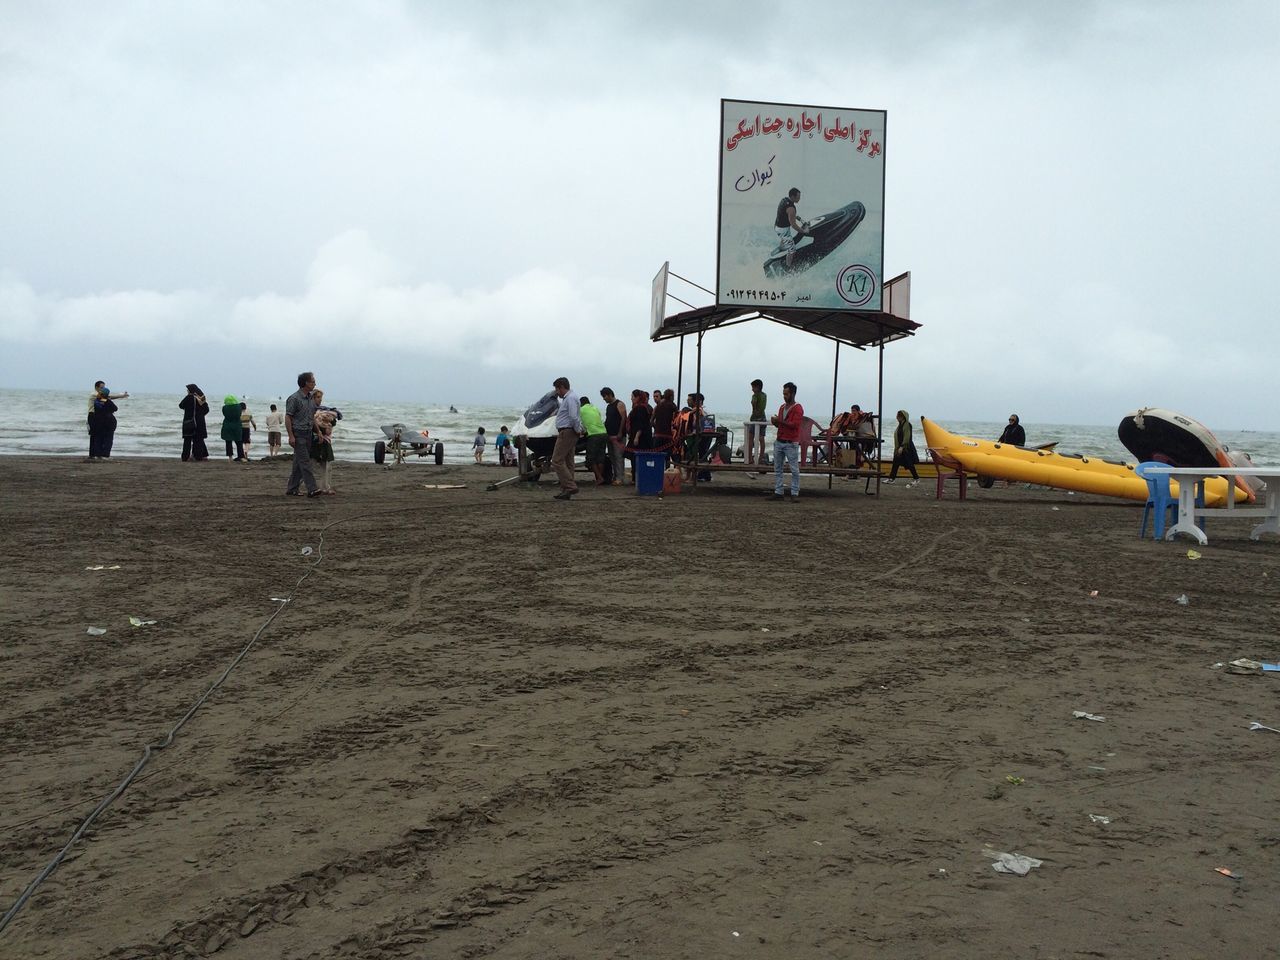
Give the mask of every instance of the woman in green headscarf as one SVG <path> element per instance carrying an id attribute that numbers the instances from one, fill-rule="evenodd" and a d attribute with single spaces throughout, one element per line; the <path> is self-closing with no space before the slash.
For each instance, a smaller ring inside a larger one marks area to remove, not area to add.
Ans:
<path id="1" fill-rule="evenodd" d="M 235 460 L 246 462 L 242 440 L 241 411 L 239 400 L 233 395 L 227 395 L 224 399 L 224 404 L 222 408 L 223 422 L 221 427 L 220 434 L 226 445 L 226 455 L 229 461 L 232 459 L 232 447 L 234 443 L 236 453 Z"/>

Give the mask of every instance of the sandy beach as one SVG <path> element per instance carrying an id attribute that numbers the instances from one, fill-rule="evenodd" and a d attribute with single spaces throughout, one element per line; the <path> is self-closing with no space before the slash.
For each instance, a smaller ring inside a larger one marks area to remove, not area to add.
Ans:
<path id="1" fill-rule="evenodd" d="M 551 481 L 485 492 L 496 467 L 338 465 L 336 498 L 284 499 L 287 462 L 245 465 L 0 457 L 0 770 L 0 912 L 8 907 L 88 813 L 265 625 L 254 649 L 0 935 L 0 957 L 465 958 L 1260 957 L 1275 952 L 1280 734 L 1248 731 L 1250 720 L 1280 727 L 1280 675 L 1234 675 L 1210 667 L 1219 660 L 1280 658 L 1280 542 L 1249 542 L 1247 522 L 1217 521 L 1201 554 L 1137 538 L 1140 505 L 1001 485 L 937 502 L 930 481 L 864 497 L 861 484 L 807 480 L 799 504 L 767 502 L 765 480 L 721 479 L 696 494 L 649 500 L 617 487 L 554 503 Z M 996 852 L 1017 852 L 1044 861 L 1024 878 L 993 871 Z"/>

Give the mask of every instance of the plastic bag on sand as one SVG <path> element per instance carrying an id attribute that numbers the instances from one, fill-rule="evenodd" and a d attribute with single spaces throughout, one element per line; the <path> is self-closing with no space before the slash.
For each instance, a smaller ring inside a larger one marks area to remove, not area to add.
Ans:
<path id="1" fill-rule="evenodd" d="M 1033 869 L 1042 867 L 1042 860 L 1014 853 L 997 853 L 997 859 L 992 864 L 993 869 L 998 872 L 1025 876 Z"/>

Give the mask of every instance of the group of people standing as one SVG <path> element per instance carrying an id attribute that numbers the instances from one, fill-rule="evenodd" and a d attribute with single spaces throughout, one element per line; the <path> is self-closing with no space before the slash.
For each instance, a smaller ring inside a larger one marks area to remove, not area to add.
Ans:
<path id="1" fill-rule="evenodd" d="M 87 413 L 87 426 L 89 437 L 89 462 L 104 461 L 110 458 L 117 424 L 115 414 L 118 409 L 114 401 L 128 398 L 130 393 L 112 394 L 103 380 L 95 381 L 94 390 L 89 399 Z"/>
<path id="2" fill-rule="evenodd" d="M 177 404 L 182 411 L 182 431 L 183 443 L 181 459 L 185 462 L 202 462 L 210 458 L 206 441 L 208 437 L 207 420 L 211 407 L 200 387 L 193 382 L 186 385 L 186 394 Z M 226 395 L 221 407 L 222 421 L 218 437 L 225 442 L 225 454 L 228 461 L 247 463 L 252 434 L 259 428 L 247 404 L 233 395 Z M 266 422 L 269 433 L 269 452 L 272 457 L 279 450 L 280 438 L 276 405 L 272 404 Z"/>

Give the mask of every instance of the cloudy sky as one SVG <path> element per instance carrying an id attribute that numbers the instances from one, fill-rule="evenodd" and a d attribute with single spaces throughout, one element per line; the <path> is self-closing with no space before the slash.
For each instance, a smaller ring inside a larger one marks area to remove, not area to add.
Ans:
<path id="1" fill-rule="evenodd" d="M 270 2 L 0 3 L 0 384 L 79 389 L 102 376 L 118 389 L 173 392 L 190 379 L 236 392 L 283 393 L 299 368 L 314 368 L 333 397 L 524 405 L 561 372 L 587 387 L 675 384 L 676 346 L 648 341 L 649 282 L 662 263 L 709 287 L 715 278 L 719 98 L 887 109 L 885 272 L 912 271 L 917 337 L 886 349 L 886 405 L 941 419 L 1000 419 L 1014 409 L 1029 421 L 1111 424 L 1139 405 L 1171 406 L 1223 429 L 1276 429 L 1276 224 L 1280 218 L 1280 5 L 1270 2 L 736 2 Z M 707 336 L 703 374 L 712 408 L 742 409 L 749 379 L 796 380 L 811 406 L 830 407 L 832 345 L 762 322 Z M 875 401 L 875 356 L 843 351 L 840 403 Z M 672 287 L 697 305 L 708 296 Z"/>

